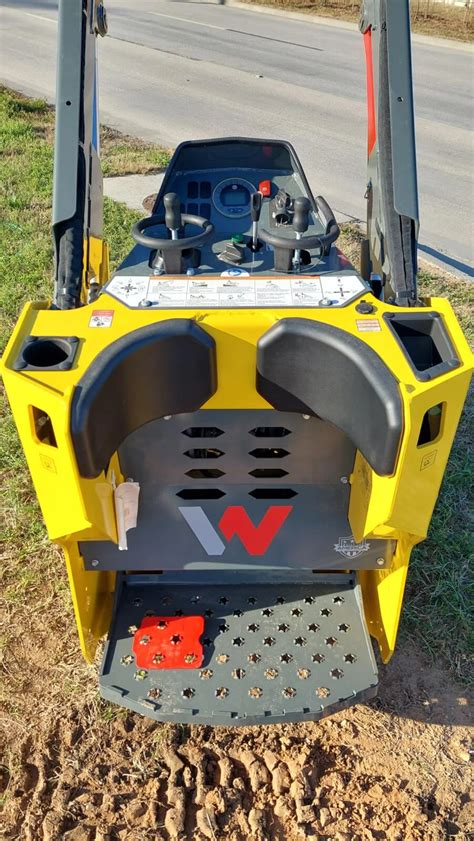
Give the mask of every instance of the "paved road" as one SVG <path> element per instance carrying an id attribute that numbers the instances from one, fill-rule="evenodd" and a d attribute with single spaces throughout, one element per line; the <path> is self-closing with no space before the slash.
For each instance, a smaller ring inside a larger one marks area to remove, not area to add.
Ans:
<path id="1" fill-rule="evenodd" d="M 365 152 L 366 146 L 365 73 L 360 35 L 354 30 L 261 14 L 240 8 L 166 0 L 108 0 L 109 35 L 100 45 L 101 109 L 102 121 L 139 137 L 172 146 L 184 139 L 235 134 L 287 138 L 295 145 L 315 193 L 323 193 L 340 216 L 365 217 Z M 447 267 L 473 272 L 473 55 L 466 48 L 427 42 L 414 44 L 414 61 L 422 249 L 428 258 L 441 258 Z M 3 0 L 0 78 L 18 89 L 54 99 L 57 0 Z"/>

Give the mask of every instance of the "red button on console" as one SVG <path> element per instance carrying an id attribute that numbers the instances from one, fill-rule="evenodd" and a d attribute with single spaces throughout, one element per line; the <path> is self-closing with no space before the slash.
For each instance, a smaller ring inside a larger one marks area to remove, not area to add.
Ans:
<path id="1" fill-rule="evenodd" d="M 263 197 L 271 197 L 271 181 L 269 180 L 264 180 L 259 183 L 259 186 L 258 190 L 262 193 Z"/>

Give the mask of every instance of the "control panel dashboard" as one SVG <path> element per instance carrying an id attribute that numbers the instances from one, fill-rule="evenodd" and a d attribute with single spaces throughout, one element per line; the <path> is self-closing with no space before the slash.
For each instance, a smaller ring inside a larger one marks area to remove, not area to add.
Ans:
<path id="1" fill-rule="evenodd" d="M 337 248 L 304 247 L 306 242 L 317 242 L 326 232 L 327 220 L 322 218 L 295 153 L 289 144 L 279 141 L 259 141 L 236 138 L 216 141 L 201 141 L 182 144 L 177 150 L 169 166 L 152 212 L 157 225 L 147 227 L 147 233 L 162 239 L 172 235 L 165 225 L 165 196 L 174 195 L 182 216 L 200 217 L 213 225 L 212 235 L 188 256 L 185 250 L 181 271 L 165 272 L 156 251 L 141 244 L 135 246 L 106 286 L 105 291 L 131 307 L 298 307 L 343 306 L 367 290 L 367 286 Z M 303 200 L 306 211 L 302 234 L 296 221 L 298 208 Z M 296 243 L 295 237 L 301 237 L 301 250 L 284 246 L 287 240 Z M 189 236 L 197 230 L 186 223 L 179 236 Z M 253 203 L 256 193 L 259 197 L 258 220 L 256 224 Z M 276 251 L 287 255 L 281 267 L 278 263 Z M 263 239 L 264 232 L 274 235 L 273 244 Z"/>

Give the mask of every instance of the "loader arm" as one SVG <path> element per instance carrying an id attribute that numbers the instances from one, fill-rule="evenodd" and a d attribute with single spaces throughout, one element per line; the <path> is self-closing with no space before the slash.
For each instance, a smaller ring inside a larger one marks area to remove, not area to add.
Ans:
<path id="1" fill-rule="evenodd" d="M 365 0 L 362 4 L 360 26 L 364 39 L 367 75 L 368 131 L 367 237 L 362 249 L 362 273 L 365 278 L 381 285 L 384 299 L 403 306 L 413 306 L 417 299 L 417 241 L 419 222 L 412 75 L 409 0 Z"/>
<path id="2" fill-rule="evenodd" d="M 55 250 L 54 291 L 54 303 L 61 309 L 70 309 L 81 305 L 108 278 L 108 251 L 103 239 L 103 192 L 100 159 L 96 42 L 98 35 L 105 36 L 107 29 L 105 10 L 100 0 L 60 0 L 59 7 L 55 146 L 52 226 Z"/>

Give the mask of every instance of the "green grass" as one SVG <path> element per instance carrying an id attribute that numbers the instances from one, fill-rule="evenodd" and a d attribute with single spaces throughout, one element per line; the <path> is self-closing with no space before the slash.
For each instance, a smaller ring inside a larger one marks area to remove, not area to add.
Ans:
<path id="1" fill-rule="evenodd" d="M 53 117 L 50 109 L 41 102 L 25 99 L 6 90 L 0 90 L 0 231 L 2 246 L 0 253 L 0 306 L 2 313 L 0 340 L 3 348 L 24 300 L 48 298 L 51 294 L 52 248 L 49 230 L 51 207 Z M 413 640 L 433 657 L 448 662 L 459 679 L 467 681 L 469 653 L 472 649 L 472 599 L 468 599 L 472 558 L 471 526 L 473 461 L 472 452 L 472 403 L 464 415 L 450 461 L 427 541 L 416 548 L 410 568 L 402 625 L 402 638 Z M 3 593 L 3 611 L 8 618 L 14 611 L 16 631 L 38 627 L 45 609 L 51 618 L 52 632 L 69 636 L 71 632 L 72 614 L 63 562 L 57 549 L 49 544 L 8 407 L 4 404 L 0 429 L 0 474 L 3 517 L 1 538 L 3 547 L 0 569 L 0 589 Z M 424 269 L 420 274 L 421 293 L 448 295 L 466 331 L 471 330 L 470 317 L 473 300 L 473 285 L 461 279 Z M 109 241 L 115 266 L 131 246 L 130 227 L 139 215 L 116 203 L 105 200 L 105 237 Z M 354 227 L 347 226 L 342 232 L 341 247 L 356 262 L 360 235 Z M 167 153 L 147 147 L 141 150 L 143 167 L 167 160 Z M 11 637 L 11 623 L 0 619 L 0 646 L 7 650 Z M 115 172 L 122 168 L 119 149 L 129 141 L 114 134 L 108 140 L 115 143 Z M 82 681 L 79 651 L 75 648 L 78 679 Z M 14 689 L 8 709 L 15 710 Z"/>

